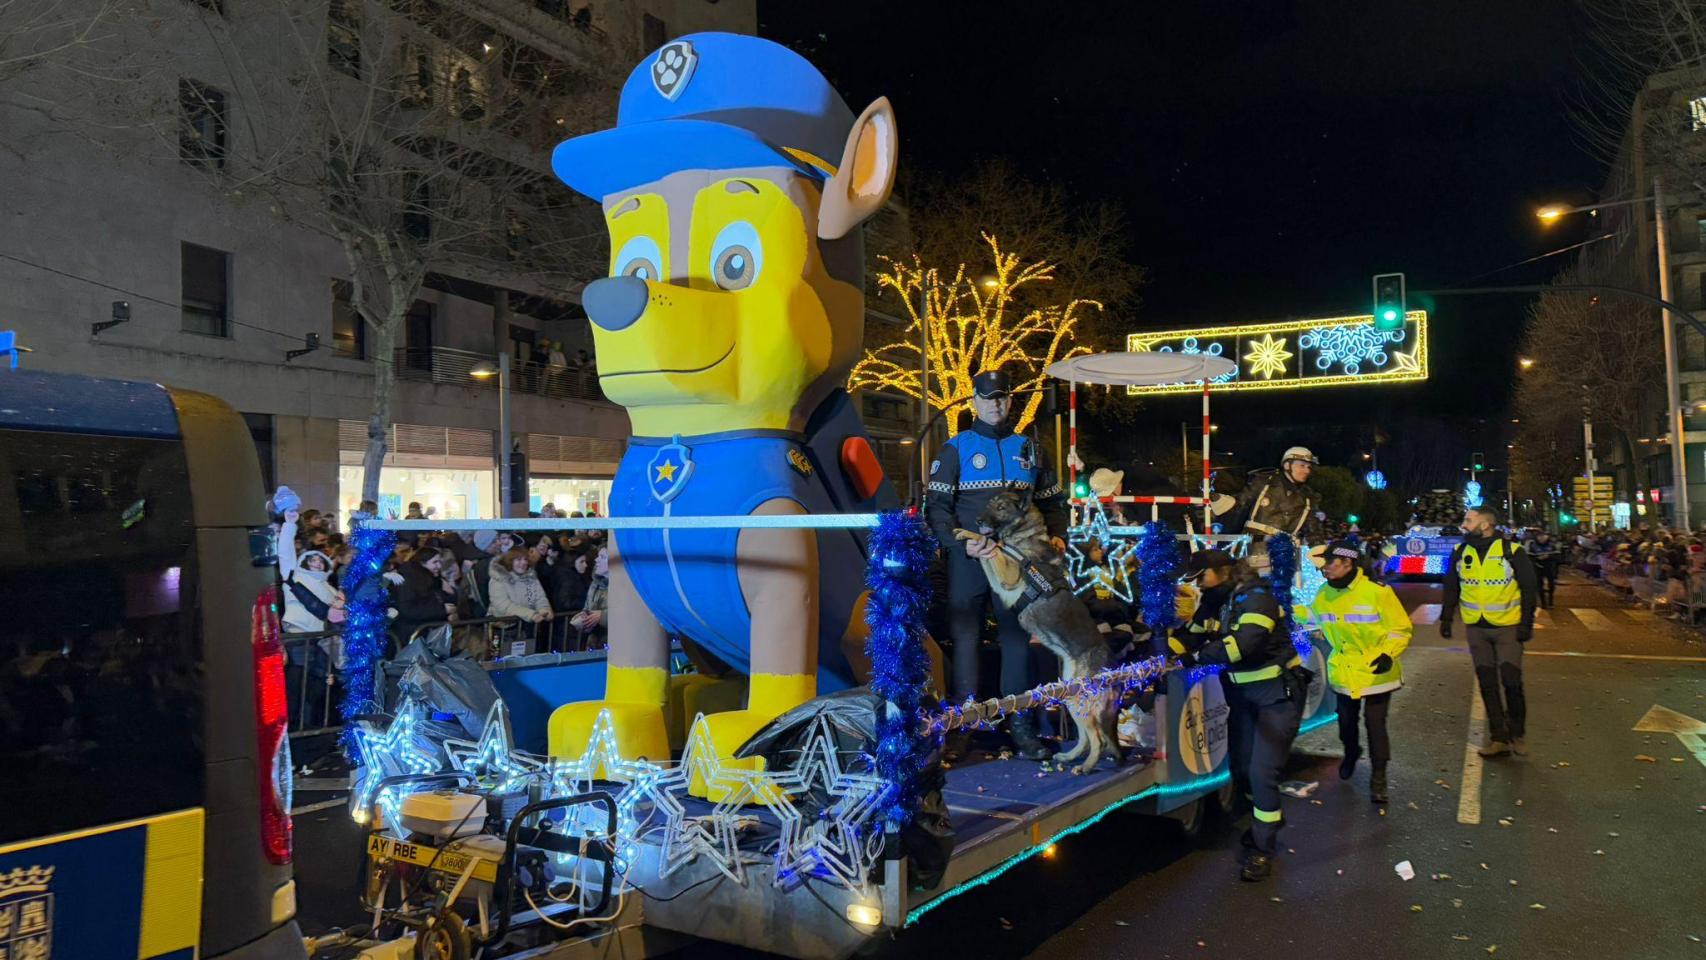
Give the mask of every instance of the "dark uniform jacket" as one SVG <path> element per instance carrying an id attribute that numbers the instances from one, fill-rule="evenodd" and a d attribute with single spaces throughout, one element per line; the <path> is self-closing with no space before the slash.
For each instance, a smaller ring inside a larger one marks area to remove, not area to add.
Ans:
<path id="1" fill-rule="evenodd" d="M 1199 664 L 1224 666 L 1223 679 L 1236 683 L 1259 703 L 1285 699 L 1290 689 L 1289 673 L 1302 662 L 1292 644 L 1287 620 L 1266 581 L 1246 569 L 1231 587 L 1208 591 L 1191 624 L 1204 623 L 1206 628 L 1194 631 L 1188 625 L 1182 643 Z M 1240 677 L 1260 677 L 1250 682 L 1237 683 Z M 1226 597 L 1215 615 L 1215 601 L 1221 597 Z M 1205 624 L 1218 621 L 1212 628 Z"/>
<path id="2" fill-rule="evenodd" d="M 1321 496 L 1309 486 L 1293 483 L 1280 469 L 1265 469 L 1252 472 L 1238 499 L 1233 520 L 1243 532 L 1251 534 L 1258 541 L 1263 540 L 1276 529 L 1309 543 L 1318 544 L 1325 542 L 1324 532 L 1316 515 L 1321 506 Z M 1272 529 L 1252 528 L 1251 523 Z"/>
<path id="3" fill-rule="evenodd" d="M 926 504 L 926 518 L 943 549 L 952 552 L 955 547 L 954 528 L 978 530 L 977 516 L 996 494 L 1006 489 L 1030 495 L 1042 515 L 1050 535 L 1065 538 L 1068 525 L 1066 497 L 1052 471 L 1041 463 L 1038 449 L 1029 437 L 1013 433 L 1008 425 L 992 426 L 981 421 L 947 441 L 931 466 Z"/>

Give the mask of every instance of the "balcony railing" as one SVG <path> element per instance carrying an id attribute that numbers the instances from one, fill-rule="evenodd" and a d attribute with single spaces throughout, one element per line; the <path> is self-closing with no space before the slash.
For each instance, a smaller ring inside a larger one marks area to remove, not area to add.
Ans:
<path id="1" fill-rule="evenodd" d="M 495 356 L 450 348 L 435 347 L 431 348 L 398 348 L 395 352 L 396 375 L 399 379 L 448 384 L 497 387 L 497 377 L 476 377 L 470 371 L 481 362 L 496 364 Z M 554 367 L 541 362 L 512 360 L 511 369 L 512 392 L 597 403 L 610 403 L 599 387 L 595 369 L 591 365 Z"/>

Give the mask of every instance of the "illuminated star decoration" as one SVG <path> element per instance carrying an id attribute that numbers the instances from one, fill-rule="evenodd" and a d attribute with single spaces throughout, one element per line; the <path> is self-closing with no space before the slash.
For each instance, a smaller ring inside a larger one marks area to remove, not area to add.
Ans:
<path id="1" fill-rule="evenodd" d="M 1068 579 L 1076 595 L 1083 595 L 1086 591 L 1098 588 L 1107 590 L 1127 603 L 1133 602 L 1134 593 L 1130 579 L 1129 559 L 1136 549 L 1135 541 L 1118 539 L 1113 532 L 1100 500 L 1092 499 L 1086 510 L 1087 522 L 1071 529 L 1068 534 L 1067 567 Z M 1104 559 L 1100 566 L 1092 564 L 1081 545 L 1098 544 L 1103 549 Z"/>
<path id="2" fill-rule="evenodd" d="M 439 772 L 440 765 L 436 757 L 422 750 L 416 742 L 417 727 L 424 715 L 423 705 L 415 699 L 406 699 L 400 706 L 395 718 L 381 733 L 372 721 L 359 721 L 354 736 L 363 776 L 352 800 L 352 814 L 361 822 L 366 822 L 380 782 L 390 777 L 404 775 L 421 775 Z M 395 807 L 401 798 L 394 789 L 387 788 L 379 800 L 387 815 L 386 823 L 396 824 Z"/>
<path id="3" fill-rule="evenodd" d="M 575 759 L 553 759 L 547 768 L 550 796 L 572 796 L 593 792 L 600 780 L 620 782 L 625 785 L 616 795 L 618 826 L 616 865 L 619 872 L 625 872 L 637 855 L 636 839 L 647 826 L 652 811 L 666 811 L 671 805 L 679 815 L 680 805 L 667 793 L 656 793 L 655 788 L 671 774 L 665 767 L 642 760 L 625 760 L 617 748 L 614 722 L 608 710 L 602 710 L 596 718 L 586 746 Z M 576 818 L 569 830 L 575 836 L 601 836 L 606 823 L 601 808 L 588 806 L 571 809 L 570 816 Z M 644 817 L 637 811 L 648 800 L 650 804 Z"/>
<path id="4" fill-rule="evenodd" d="M 1422 374 L 1423 371 L 1415 350 L 1407 352 L 1394 350 L 1391 355 L 1395 362 L 1394 369 L 1397 373 L 1410 374 Z"/>
<path id="5" fill-rule="evenodd" d="M 785 782 L 778 783 L 786 795 L 810 795 L 816 793 L 832 801 L 808 824 L 791 801 L 771 807 L 782 819 L 782 838 L 777 859 L 776 886 L 785 888 L 798 885 L 807 876 L 829 879 L 852 891 L 864 887 L 871 868 L 881 856 L 883 845 L 881 806 L 892 786 L 873 774 L 851 774 L 844 770 L 829 721 L 821 716 L 815 720 L 803 754 L 787 773 Z"/>
<path id="6" fill-rule="evenodd" d="M 1285 373 L 1285 361 L 1293 357 L 1293 353 L 1285 349 L 1286 341 L 1284 337 L 1277 339 L 1270 333 L 1264 335 L 1261 340 L 1251 343 L 1250 348 L 1244 359 L 1249 365 L 1250 372 L 1266 380 Z"/>
<path id="7" fill-rule="evenodd" d="M 511 794 L 521 789 L 545 768 L 545 761 L 514 750 L 511 740 L 510 725 L 506 707 L 501 698 L 494 702 L 486 718 L 481 737 L 477 743 L 464 740 L 448 739 L 442 743 L 451 767 L 455 770 L 494 780 L 493 791 L 498 794 Z"/>
<path id="8" fill-rule="evenodd" d="M 1361 366 L 1365 363 L 1378 368 L 1385 366 L 1390 359 L 1386 351 L 1386 345 L 1404 343 L 1405 330 L 1381 331 L 1370 325 L 1357 324 L 1317 328 L 1299 336 L 1298 343 L 1301 348 L 1317 351 L 1316 368 L 1325 371 L 1339 365 L 1343 374 L 1353 376 L 1361 373 Z"/>

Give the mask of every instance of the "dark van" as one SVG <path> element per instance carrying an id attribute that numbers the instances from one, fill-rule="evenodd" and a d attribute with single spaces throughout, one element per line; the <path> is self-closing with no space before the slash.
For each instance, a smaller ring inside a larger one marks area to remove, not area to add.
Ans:
<path id="1" fill-rule="evenodd" d="M 269 960 L 306 956 L 295 916 L 283 662 L 258 460 L 243 418 L 216 397 L 150 384 L 0 369 L 0 956 L 81 960 L 188 960 L 199 957 Z"/>

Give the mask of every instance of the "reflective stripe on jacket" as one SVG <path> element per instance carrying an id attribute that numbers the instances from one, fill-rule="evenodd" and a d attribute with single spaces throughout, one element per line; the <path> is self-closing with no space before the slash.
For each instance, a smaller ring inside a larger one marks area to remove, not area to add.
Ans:
<path id="1" fill-rule="evenodd" d="M 1485 623 L 1492 626 L 1509 626 L 1518 624 L 1521 619 L 1521 592 L 1511 563 L 1506 554 L 1506 540 L 1499 538 L 1491 542 L 1485 557 L 1478 556 L 1473 547 L 1466 543 L 1461 548 L 1457 569 L 1460 586 L 1460 606 L 1465 624 Z M 1511 546 L 1513 551 L 1521 548 Z"/>
<path id="2" fill-rule="evenodd" d="M 1413 631 L 1411 620 L 1393 589 L 1373 581 L 1359 570 L 1343 590 L 1324 583 L 1311 604 L 1296 607 L 1296 617 L 1306 625 L 1319 628 L 1332 647 L 1328 662 L 1329 683 L 1333 690 L 1355 698 L 1394 690 L 1401 686 L 1402 672 L 1399 657 L 1408 646 Z M 1391 669 L 1377 673 L 1370 664 L 1383 654 L 1392 658 Z"/>

